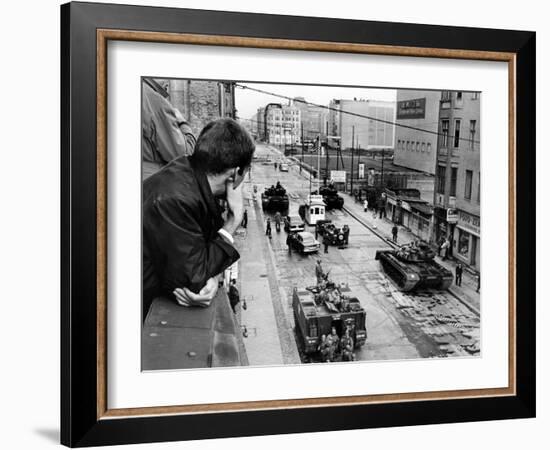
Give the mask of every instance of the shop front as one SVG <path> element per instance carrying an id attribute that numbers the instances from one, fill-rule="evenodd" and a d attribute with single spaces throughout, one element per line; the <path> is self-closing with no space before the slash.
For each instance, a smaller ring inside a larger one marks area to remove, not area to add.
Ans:
<path id="1" fill-rule="evenodd" d="M 480 267 L 480 218 L 464 211 L 458 210 L 458 221 L 455 230 L 454 240 L 455 246 L 455 250 L 454 254 L 456 258 L 479 271 Z"/>

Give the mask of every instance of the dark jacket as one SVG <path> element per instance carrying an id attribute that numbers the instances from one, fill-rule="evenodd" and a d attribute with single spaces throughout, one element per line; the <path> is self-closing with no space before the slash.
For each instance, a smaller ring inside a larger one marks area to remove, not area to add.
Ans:
<path id="1" fill-rule="evenodd" d="M 218 233 L 224 222 L 221 216 L 221 211 L 212 193 L 205 174 L 193 168 L 186 156 L 181 156 L 170 163 L 143 183 L 143 295 L 144 307 L 160 294 L 171 295 L 175 288 L 186 287 L 197 294 L 208 279 L 220 273 L 238 259 L 240 255 L 231 244 L 222 238 Z"/>

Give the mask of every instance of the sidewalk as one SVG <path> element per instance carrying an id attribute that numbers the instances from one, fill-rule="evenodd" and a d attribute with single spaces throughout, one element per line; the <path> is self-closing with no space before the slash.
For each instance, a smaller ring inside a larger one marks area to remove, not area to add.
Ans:
<path id="1" fill-rule="evenodd" d="M 344 210 L 361 222 L 375 234 L 386 241 L 391 247 L 396 247 L 392 240 L 392 236 L 391 231 L 394 223 L 386 218 L 373 217 L 373 211 L 364 212 L 362 204 L 356 203 L 354 197 L 342 192 L 338 192 L 344 199 Z M 459 287 L 454 284 L 448 290 L 470 307 L 470 309 L 479 314 L 480 310 L 480 294 L 476 292 L 477 284 L 476 278 L 468 270 L 464 270 L 462 277 L 462 285 Z M 407 244 L 417 238 L 417 237 L 403 227 L 398 225 L 398 232 L 397 245 Z M 457 263 L 453 260 L 448 259 L 444 260 L 440 257 L 436 256 L 436 262 L 449 270 L 454 274 Z"/>
<path id="2" fill-rule="evenodd" d="M 245 202 L 248 212 L 248 226 L 245 230 L 241 227 L 235 237 L 235 244 L 241 256 L 238 265 L 241 300 L 238 316 L 240 320 L 241 331 L 246 326 L 247 336 L 243 340 L 249 365 L 255 366 L 270 365 L 296 364 L 300 362 L 292 334 L 292 330 L 285 321 L 280 306 L 281 301 L 269 246 L 263 230 L 263 218 L 258 201 L 254 201 L 250 192 L 250 185 L 248 182 L 245 191 Z M 245 300 L 248 308 L 243 310 L 242 305 Z"/>

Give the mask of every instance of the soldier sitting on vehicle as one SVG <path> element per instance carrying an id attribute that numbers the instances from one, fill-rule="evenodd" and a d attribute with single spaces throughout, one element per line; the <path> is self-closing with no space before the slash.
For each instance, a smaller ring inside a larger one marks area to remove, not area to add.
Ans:
<path id="1" fill-rule="evenodd" d="M 354 354 L 351 346 L 347 345 L 342 350 L 342 361 L 353 361 L 355 360 L 355 356 Z"/>
<path id="2" fill-rule="evenodd" d="M 331 357 L 330 356 L 331 352 L 330 350 L 331 344 L 330 340 L 331 339 L 327 340 L 327 336 L 324 333 L 321 337 L 321 341 L 319 345 L 319 350 L 321 357 L 322 361 L 326 362 L 330 362 L 331 361 Z"/>
<path id="3" fill-rule="evenodd" d="M 347 327 L 343 337 L 341 339 L 341 345 L 342 349 L 344 349 L 349 346 L 352 350 L 354 345 L 353 339 L 350 335 L 349 327 L 348 329 Z"/>
<path id="4" fill-rule="evenodd" d="M 329 299 L 328 295 L 325 289 L 320 289 L 319 293 L 317 295 L 316 293 L 315 300 L 316 304 L 321 305 L 328 301 Z"/>
<path id="5" fill-rule="evenodd" d="M 328 296 L 329 298 L 328 299 L 335 307 L 339 309 L 342 303 L 340 294 L 338 290 L 339 289 L 334 289 L 329 292 Z"/>
<path id="6" fill-rule="evenodd" d="M 333 355 L 339 352 L 340 348 L 340 339 L 337 334 L 336 329 L 337 328 L 333 327 L 332 326 L 331 333 L 329 336 L 330 338 L 333 351 Z"/>

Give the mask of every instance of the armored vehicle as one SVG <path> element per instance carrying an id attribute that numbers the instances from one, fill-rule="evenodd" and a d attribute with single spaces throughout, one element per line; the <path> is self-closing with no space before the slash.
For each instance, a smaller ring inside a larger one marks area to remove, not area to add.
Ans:
<path id="1" fill-rule="evenodd" d="M 322 186 L 319 189 L 319 194 L 322 195 L 324 201 L 326 205 L 326 210 L 335 209 L 342 209 L 344 203 L 344 199 L 339 195 L 337 190 L 332 183 L 328 185 Z M 317 194 L 316 190 L 313 194 Z"/>
<path id="2" fill-rule="evenodd" d="M 261 194 L 262 204 L 262 209 L 265 211 L 279 211 L 285 214 L 288 210 L 289 200 L 288 194 L 278 181 L 277 184 L 268 188 Z"/>
<path id="3" fill-rule="evenodd" d="M 435 253 L 426 243 L 415 241 L 396 250 L 380 250 L 376 252 L 375 259 L 380 261 L 383 268 L 386 273 L 399 287 L 403 291 L 407 291 L 431 288 L 441 290 L 447 289 L 453 283 L 453 274 L 449 271 L 434 261 Z"/>
<path id="4" fill-rule="evenodd" d="M 348 243 L 349 232 L 349 228 L 346 224 L 342 227 L 338 227 L 330 220 L 326 219 L 317 221 L 316 228 L 317 234 L 324 238 L 326 237 L 331 245 L 342 245 Z"/>
<path id="5" fill-rule="evenodd" d="M 302 351 L 307 355 L 319 354 L 323 336 L 330 336 L 333 327 L 341 340 L 347 329 L 356 349 L 363 346 L 367 339 L 366 320 L 366 313 L 359 301 L 346 285 L 338 286 L 328 280 L 328 275 L 315 286 L 307 287 L 303 290 L 293 289 L 293 309 L 297 338 Z"/>

